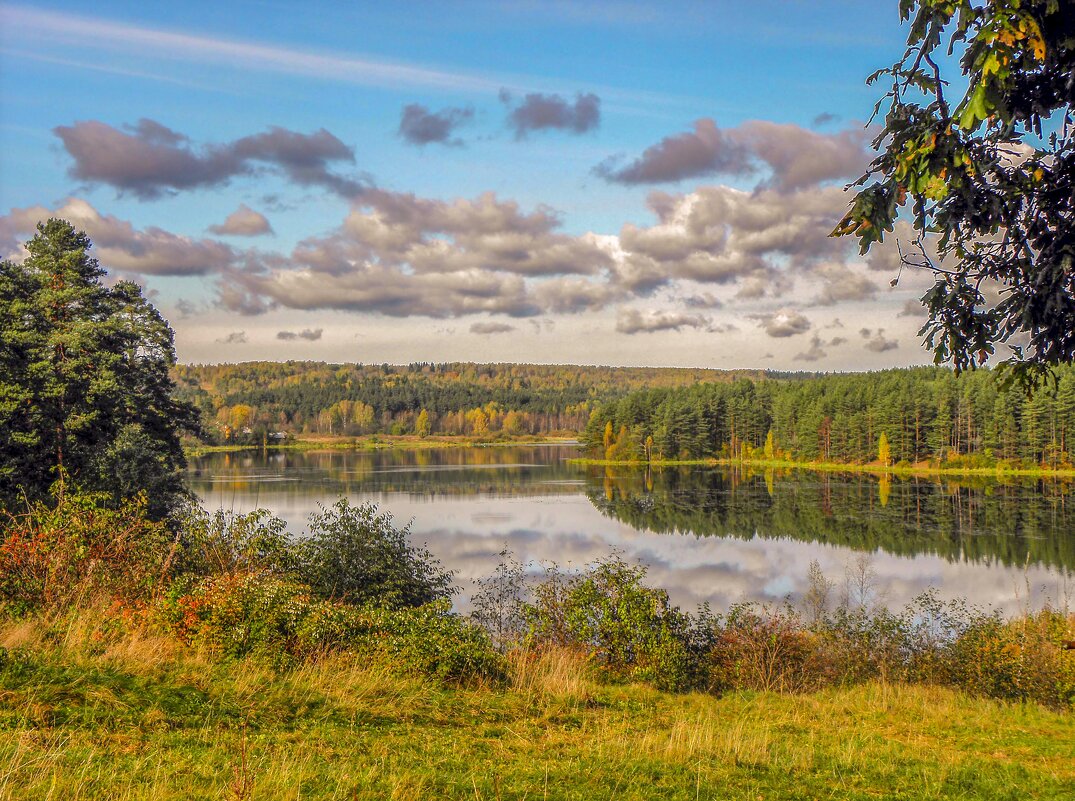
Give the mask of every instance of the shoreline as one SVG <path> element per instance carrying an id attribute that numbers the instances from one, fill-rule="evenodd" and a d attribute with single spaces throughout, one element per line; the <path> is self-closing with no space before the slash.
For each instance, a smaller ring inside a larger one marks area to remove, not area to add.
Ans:
<path id="1" fill-rule="evenodd" d="M 577 438 L 566 436 L 531 436 L 508 438 L 497 437 L 491 438 L 467 436 L 432 436 L 421 438 L 415 435 L 362 435 L 353 437 L 334 437 L 300 438 L 280 443 L 258 444 L 200 445 L 184 448 L 184 454 L 190 459 L 213 453 L 231 453 L 249 451 L 324 451 L 347 450 L 355 451 L 444 449 L 470 447 L 500 447 L 530 445 L 578 445 Z"/>
<path id="2" fill-rule="evenodd" d="M 679 460 L 610 460 L 581 457 L 567 460 L 571 463 L 588 466 L 657 467 L 676 467 L 689 466 L 704 467 L 735 466 L 769 470 L 807 470 L 817 472 L 839 473 L 843 472 L 872 474 L 880 477 L 889 476 L 911 477 L 918 476 L 930 476 L 1046 478 L 1075 478 L 1075 468 L 1019 468 L 1003 465 L 992 467 L 954 467 L 922 465 L 890 466 L 867 464 L 795 461 L 791 460 L 769 460 L 718 458 Z"/>

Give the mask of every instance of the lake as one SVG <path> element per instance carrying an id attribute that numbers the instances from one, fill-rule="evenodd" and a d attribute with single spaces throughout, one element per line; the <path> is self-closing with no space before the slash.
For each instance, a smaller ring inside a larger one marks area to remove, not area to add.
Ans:
<path id="1" fill-rule="evenodd" d="M 210 454 L 190 460 L 189 482 L 207 508 L 244 512 L 262 506 L 286 521 L 293 532 L 301 532 L 310 513 L 344 495 L 354 502 L 373 501 L 401 526 L 411 521 L 414 542 L 423 543 L 456 574 L 462 590 L 455 604 L 466 611 L 474 580 L 493 572 L 505 547 L 523 562 L 576 568 L 617 551 L 627 560 L 645 563 L 650 584 L 668 589 L 674 602 L 690 608 L 707 601 L 717 612 L 738 601 L 777 601 L 804 593 L 812 559 L 841 587 L 849 570 L 860 569 L 865 554 L 878 594 L 887 604 L 899 606 L 930 587 L 942 595 L 1014 611 L 1028 600 L 1064 600 L 1075 585 L 1075 499 L 1071 482 L 881 478 L 862 474 L 756 471 L 723 467 L 611 468 L 568 464 L 578 449 L 560 444 L 376 451 L 255 451 Z"/>

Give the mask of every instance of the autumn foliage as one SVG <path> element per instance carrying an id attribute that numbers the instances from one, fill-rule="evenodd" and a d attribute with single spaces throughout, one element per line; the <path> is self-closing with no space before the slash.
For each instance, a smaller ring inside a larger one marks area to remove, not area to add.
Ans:
<path id="1" fill-rule="evenodd" d="M 145 498 L 140 496 L 114 509 L 103 507 L 94 496 L 68 496 L 54 504 L 34 503 L 23 514 L 4 513 L 0 551 L 0 600 L 10 611 L 21 612 L 37 609 L 53 610 L 79 603 L 103 601 L 142 604 L 164 581 L 173 552 L 173 542 L 164 526 L 147 518 Z"/>

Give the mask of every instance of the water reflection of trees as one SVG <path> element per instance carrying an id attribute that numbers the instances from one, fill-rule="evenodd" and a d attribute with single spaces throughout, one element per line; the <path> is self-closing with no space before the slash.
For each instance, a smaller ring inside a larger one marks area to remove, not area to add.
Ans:
<path id="1" fill-rule="evenodd" d="M 654 469 L 579 467 L 563 461 L 577 453 L 572 447 L 497 447 L 491 448 L 400 450 L 369 452 L 248 452 L 211 455 L 192 461 L 190 487 L 209 504 L 252 505 L 272 499 L 298 506 L 350 494 L 399 493 L 420 500 L 474 496 L 506 498 L 577 494 L 583 491 L 602 513 L 637 528 L 662 533 L 691 533 L 699 536 L 785 538 L 907 555 L 929 553 L 948 559 L 1019 566 L 1029 563 L 1075 570 L 1075 499 L 1071 483 L 1050 481 L 1002 483 L 982 477 L 940 481 L 923 478 L 689 467 Z"/>
<path id="2" fill-rule="evenodd" d="M 352 493 L 400 493 L 427 499 L 473 495 L 516 497 L 580 493 L 581 474 L 564 460 L 578 454 L 572 446 L 504 447 L 309 452 L 295 451 L 218 453 L 192 460 L 189 472 L 191 488 L 202 498 L 217 496 L 227 492 L 272 494 L 276 498 L 330 499 Z"/>
<path id="3" fill-rule="evenodd" d="M 741 538 L 784 538 L 843 546 L 859 550 L 881 550 L 898 555 L 935 554 L 948 560 L 1021 565 L 1028 563 L 1071 569 L 1075 566 L 1075 515 L 1071 483 L 1049 481 L 1006 483 L 979 477 L 955 481 L 907 477 L 879 477 L 866 475 L 693 468 L 651 469 L 593 468 L 589 471 L 587 496 L 602 513 L 637 528 L 655 532 Z"/>

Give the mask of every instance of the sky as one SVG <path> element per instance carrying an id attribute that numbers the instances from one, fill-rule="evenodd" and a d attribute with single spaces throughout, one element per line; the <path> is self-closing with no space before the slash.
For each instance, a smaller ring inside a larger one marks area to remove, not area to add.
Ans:
<path id="1" fill-rule="evenodd" d="M 869 72 L 898 60 L 905 45 L 895 0 L 756 0 L 752 2 L 564 2 L 531 0 L 367 3 L 214 2 L 140 3 L 103 1 L 92 5 L 70 2 L 0 3 L 0 256 L 19 260 L 38 220 L 60 215 L 88 233 L 110 280 L 135 279 L 172 324 L 181 362 L 297 359 L 373 363 L 468 361 L 682 366 L 817 371 L 874 369 L 931 362 L 916 333 L 925 318 L 917 299 L 930 284 L 929 276 L 899 271 L 893 241 L 861 258 L 854 241 L 827 237 L 851 199 L 844 189 L 871 159 L 867 121 L 882 90 L 864 85 Z"/>

